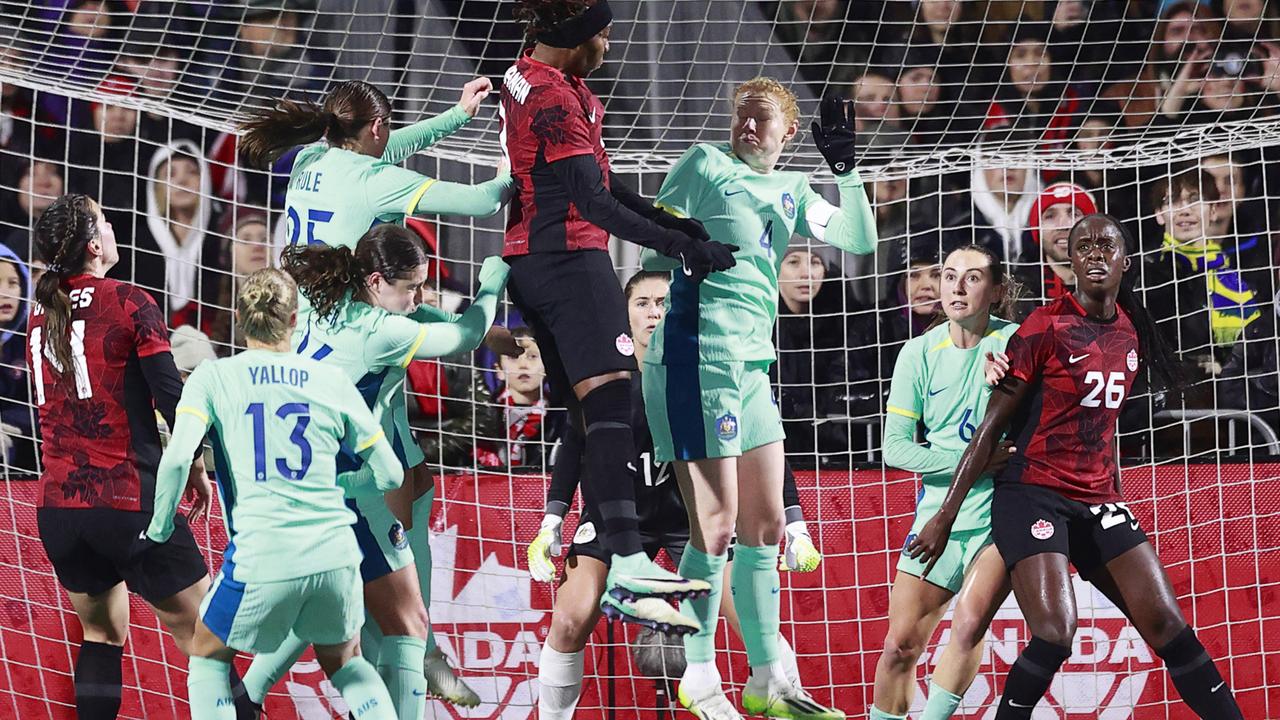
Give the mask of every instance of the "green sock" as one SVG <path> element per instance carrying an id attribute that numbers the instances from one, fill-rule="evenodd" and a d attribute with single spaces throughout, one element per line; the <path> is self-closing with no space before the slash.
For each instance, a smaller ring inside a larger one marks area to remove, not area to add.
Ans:
<path id="1" fill-rule="evenodd" d="M 907 720 L 907 715 L 894 715 L 887 713 L 872 705 L 869 712 L 869 720 Z"/>
<path id="2" fill-rule="evenodd" d="M 335 688 L 339 690 L 351 713 L 351 717 L 357 720 L 395 720 L 397 716 L 393 703 L 386 687 L 373 666 L 363 658 L 358 656 L 352 659 L 330 678 Z"/>
<path id="3" fill-rule="evenodd" d="M 681 612 L 699 622 L 701 628 L 699 632 L 684 636 L 685 657 L 688 663 L 715 661 L 716 630 L 723 587 L 724 568 L 727 561 L 727 554 L 713 556 L 697 549 L 691 543 L 686 546 L 679 567 L 680 574 L 687 579 L 706 580 L 711 586 L 711 591 L 706 597 L 682 600 L 680 606 Z"/>
<path id="4" fill-rule="evenodd" d="M 954 715 L 960 704 L 963 697 L 940 687 L 935 682 L 930 682 L 927 702 L 920 720 L 948 720 Z"/>
<path id="5" fill-rule="evenodd" d="M 421 720 L 425 713 L 427 686 L 424 671 L 426 644 L 425 639 L 409 636 L 388 636 L 383 638 L 377 670 L 385 683 L 399 720 Z"/>
<path id="6" fill-rule="evenodd" d="M 189 661 L 187 682 L 191 715 L 192 720 L 236 720 L 236 711 L 229 678 L 231 666 L 227 663 L 209 658 L 191 657 Z"/>
<path id="7" fill-rule="evenodd" d="M 255 656 L 248 670 L 243 677 L 243 684 L 250 699 L 261 705 L 271 688 L 284 676 L 305 651 L 309 644 L 297 637 L 294 633 L 290 632 L 284 641 L 275 651 Z"/>
<path id="8" fill-rule="evenodd" d="M 431 599 L 432 565 L 432 554 L 429 539 L 430 518 L 435 494 L 434 487 L 414 502 L 412 509 L 413 529 L 409 531 L 410 547 L 414 556 L 424 606 L 430 611 Z M 426 652 L 429 654 L 435 650 L 436 644 L 434 634 L 428 627 Z"/>
<path id="9" fill-rule="evenodd" d="M 627 575 L 633 575 L 646 576 L 652 574 L 652 560 L 643 552 L 626 555 L 612 554 L 610 565 L 611 572 L 616 572 Z"/>
<path id="10" fill-rule="evenodd" d="M 738 612 L 749 663 L 754 668 L 772 664 L 779 659 L 777 640 L 780 624 L 780 580 L 777 567 L 778 545 L 752 546 L 735 543 L 731 580 L 734 603 Z"/>
<path id="11" fill-rule="evenodd" d="M 377 666 L 380 656 L 380 650 L 383 639 L 380 627 L 366 609 L 365 622 L 361 629 L 361 656 L 371 664 Z"/>

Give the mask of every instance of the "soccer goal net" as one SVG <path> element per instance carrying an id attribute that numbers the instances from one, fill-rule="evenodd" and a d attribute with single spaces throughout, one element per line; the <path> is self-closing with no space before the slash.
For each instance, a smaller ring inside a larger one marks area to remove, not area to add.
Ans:
<path id="1" fill-rule="evenodd" d="M 825 95 L 854 100 L 860 165 L 880 236 L 873 255 L 853 256 L 795 237 L 783 258 L 773 379 L 806 520 L 824 560 L 815 573 L 783 573 L 783 632 L 797 652 L 803 685 L 821 702 L 864 716 L 888 626 L 889 590 L 915 508 L 919 478 L 886 465 L 880 450 L 885 401 L 899 349 L 942 312 L 939 262 L 954 248 L 977 243 L 1002 259 L 1022 290 L 1012 321 L 1075 287 L 1063 237 L 1075 218 L 1098 210 L 1120 219 L 1130 235 L 1130 281 L 1185 370 L 1181 386 L 1128 398 L 1120 426 L 1124 493 L 1167 568 L 1181 604 L 1251 718 L 1280 716 L 1280 602 L 1280 356 L 1276 229 L 1280 211 L 1280 17 L 1274 3 L 1249 0 L 645 0 L 612 0 L 616 18 L 606 63 L 586 82 L 605 104 L 605 143 L 615 170 L 652 198 L 673 162 L 694 142 L 727 143 L 732 89 L 756 75 L 773 76 L 796 93 L 802 121 L 782 156 L 782 168 L 810 173 L 821 195 L 839 198 L 807 126 Z M 183 371 L 243 346 L 230 310 L 241 279 L 276 260 L 291 234 L 284 200 L 292 154 L 265 171 L 248 168 L 237 155 L 237 122 L 282 98 L 318 101 L 337 80 L 366 79 L 389 95 L 398 127 L 446 111 L 473 76 L 500 79 L 525 45 L 510 0 L 0 0 L 0 453 L 0 716 L 65 719 L 74 716 L 72 670 L 82 631 L 37 536 L 39 431 L 26 363 L 25 320 L 34 279 L 45 266 L 31 243 L 35 220 L 58 194 L 80 191 L 99 200 L 122 248 L 112 275 L 152 291 L 171 322 L 175 360 Z M 431 531 L 432 623 L 437 640 L 482 702 L 468 710 L 433 701 L 428 717 L 518 720 L 536 715 L 539 650 L 550 629 L 555 588 L 530 579 L 524 553 L 541 520 L 551 462 L 566 416 L 543 398 L 540 363 L 516 365 L 481 351 L 411 365 L 408 410 L 438 484 Z M 1160 662 L 1116 607 L 1077 579 L 1080 626 L 1071 657 L 1036 717 L 1189 718 Z M 633 661 L 634 630 L 601 621 L 589 645 L 580 718 L 663 717 L 674 710 L 674 682 Z M 134 600 L 126 649 L 122 718 L 186 718 L 185 660 L 149 609 Z M 490 219 L 424 216 L 408 222 L 437 255 L 426 300 L 456 310 L 472 298 L 478 263 L 501 250 L 504 213 Z M 470 124 L 404 164 L 431 177 L 475 184 L 493 177 L 502 156 L 494 95 Z M 960 717 L 993 718 L 1003 678 L 1029 635 L 1011 598 L 994 617 L 977 679 L 964 697 Z M 270 718 L 345 718 L 342 700 L 308 654 L 267 700 Z M 733 699 L 748 673 L 740 642 L 724 628 L 720 665 Z M 924 652 L 914 714 L 952 627 L 949 612 Z M 196 531 L 215 572 L 227 537 L 217 519 Z M 637 247 L 615 242 L 612 252 L 621 282 L 638 269 Z M 500 321 L 517 327 L 519 314 L 504 304 Z"/>

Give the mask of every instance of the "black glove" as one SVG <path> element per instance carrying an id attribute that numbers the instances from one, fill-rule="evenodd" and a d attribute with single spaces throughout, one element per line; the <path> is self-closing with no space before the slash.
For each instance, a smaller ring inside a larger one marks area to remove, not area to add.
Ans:
<path id="1" fill-rule="evenodd" d="M 811 123 L 811 131 L 815 143 L 835 175 L 844 175 L 853 170 L 856 157 L 856 134 L 854 126 L 854 102 L 843 98 L 829 97 L 820 102 L 820 120 Z"/>
<path id="2" fill-rule="evenodd" d="M 733 253 L 739 250 L 739 246 L 726 244 L 715 241 L 705 241 L 689 238 L 675 244 L 673 257 L 680 259 L 682 263 L 682 272 L 696 283 L 706 278 L 710 273 L 724 270 L 734 267 L 736 263 Z"/>
<path id="3" fill-rule="evenodd" d="M 682 218 L 663 210 L 659 212 L 651 219 L 658 225 L 664 228 L 678 231 L 690 237 L 704 241 L 710 240 L 710 236 L 701 222 L 693 218 Z"/>

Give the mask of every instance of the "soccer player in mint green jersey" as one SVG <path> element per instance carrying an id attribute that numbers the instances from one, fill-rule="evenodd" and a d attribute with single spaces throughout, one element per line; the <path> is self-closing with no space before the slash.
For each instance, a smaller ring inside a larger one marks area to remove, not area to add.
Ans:
<path id="1" fill-rule="evenodd" d="M 283 271 L 266 269 L 249 276 L 237 300 L 236 317 L 250 348 L 237 356 L 202 364 L 187 381 L 178 404 L 172 437 L 160 463 L 156 481 L 155 514 L 144 535 L 151 541 L 165 543 L 174 531 L 174 518 L 193 459 L 207 433 L 212 445 L 229 540 L 220 573 L 202 603 L 190 653 L 188 683 L 192 719 L 233 720 L 237 717 L 228 677 L 236 650 L 254 653 L 274 651 L 290 633 L 313 645 L 319 662 L 358 719 L 383 720 L 396 718 L 390 695 L 374 668 L 359 655 L 359 633 L 364 617 L 360 564 L 361 552 L 351 527 L 356 518 L 344 501 L 343 480 L 350 482 L 349 492 L 361 491 L 360 481 L 369 478 L 374 492 L 398 488 L 404 476 L 388 441 L 354 386 L 339 369 L 292 353 L 289 341 L 296 318 L 297 287 Z M 371 474 L 338 476 L 336 461 L 343 447 L 369 461 Z"/>
<path id="2" fill-rule="evenodd" d="M 509 269 L 500 258 L 489 257 L 480 268 L 477 297 L 467 311 L 442 322 L 421 322 L 413 311 L 418 288 L 426 281 L 431 259 L 422 243 L 410 230 L 386 223 L 366 232 L 355 248 L 311 246 L 287 252 L 284 267 L 299 283 L 300 294 L 310 301 L 312 311 L 306 324 L 294 330 L 294 352 L 341 370 L 354 383 L 386 433 L 406 479 L 404 487 L 383 497 L 357 496 L 347 502 L 356 513 L 355 533 L 364 554 L 361 570 L 372 627 L 368 627 L 362 649 L 371 659 L 376 653 L 378 669 L 387 682 L 401 720 L 421 718 L 429 694 L 442 694 L 423 677 L 429 649 L 429 558 L 414 558 L 428 547 L 426 536 L 435 479 L 421 467 L 425 458 L 408 430 L 404 384 L 407 367 L 414 360 L 475 350 L 492 324 Z M 252 700 L 260 702 L 306 647 L 299 637 L 291 637 L 275 652 L 257 657 L 246 675 L 245 687 Z M 353 458 L 343 457 L 339 467 L 367 473 Z"/>
<path id="3" fill-rule="evenodd" d="M 921 487 L 914 523 L 904 543 L 904 549 L 940 508 L 959 460 L 985 412 L 991 391 L 984 379 L 987 355 L 1001 354 L 1018 325 L 1000 318 L 1011 315 L 1016 302 L 1002 261 L 984 247 L 972 245 L 948 253 L 942 272 L 942 307 L 945 314 L 931 329 L 907 342 L 897 358 L 887 403 L 883 445 L 885 464 L 921 474 Z M 916 665 L 946 608 L 957 594 L 949 641 L 932 675 L 923 720 L 945 720 L 953 715 L 979 667 L 987 626 L 1011 589 L 1004 563 L 992 540 L 991 505 L 994 472 L 1011 457 L 1007 442 L 965 500 L 943 555 L 929 566 L 903 552 L 890 594 L 888 635 L 876 669 L 873 705 L 869 716 L 874 720 L 904 720 L 916 695 Z M 916 443 L 917 426 L 923 424 L 927 445 Z"/>
<path id="4" fill-rule="evenodd" d="M 698 144 L 687 151 L 667 175 L 656 201 L 675 215 L 699 218 L 713 240 L 734 245 L 736 265 L 695 283 L 683 269 L 674 272 L 665 319 L 653 335 L 642 375 L 646 408 L 658 460 L 674 461 L 687 504 L 693 510 L 691 538 L 680 564 L 680 575 L 712 584 L 710 596 L 682 601 L 682 612 L 700 622 L 702 630 L 683 639 L 688 663 L 677 693 L 683 705 L 705 720 L 727 720 L 741 717 L 724 694 L 714 655 L 723 570 L 736 528 L 731 585 L 752 672 L 741 697 L 748 713 L 790 718 L 844 718 L 843 712 L 821 706 L 786 677 L 778 650 L 779 608 L 778 546 L 783 534 L 784 431 L 766 371 L 775 359 L 772 335 L 777 314 L 778 272 L 789 240 L 795 232 L 853 253 L 872 253 L 877 241 L 874 216 L 853 161 L 853 135 L 850 102 L 831 100 L 813 134 L 836 176 L 841 207 L 828 203 L 812 190 L 805 174 L 775 169 L 782 151 L 799 129 L 795 95 L 775 80 L 757 77 L 734 90 L 730 143 L 723 145 Z M 645 269 L 673 268 L 665 259 L 646 252 Z"/>
<path id="5" fill-rule="evenodd" d="M 477 78 L 465 84 L 459 105 L 438 116 L 392 132 L 389 128 L 392 110 L 388 97 L 371 84 L 361 81 L 345 81 L 334 86 L 321 106 L 285 101 L 243 122 L 240 148 L 249 164 L 264 168 L 292 147 L 306 145 L 294 159 L 285 200 L 288 245 L 319 244 L 353 247 L 360 237 L 377 222 L 401 222 L 406 215 L 445 214 L 484 217 L 496 214 L 515 191 L 510 174 L 502 170 L 495 179 L 474 186 L 438 181 L 402 167 L 397 164 L 459 129 L 473 118 L 493 86 L 487 78 Z"/>

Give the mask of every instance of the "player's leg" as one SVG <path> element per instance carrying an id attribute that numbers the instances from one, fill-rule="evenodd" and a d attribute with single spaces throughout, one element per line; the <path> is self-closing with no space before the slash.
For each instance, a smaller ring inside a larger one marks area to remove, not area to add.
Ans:
<path id="1" fill-rule="evenodd" d="M 364 588 L 365 604 L 369 615 L 377 624 L 383 635 L 377 666 L 378 671 L 385 683 L 401 720 L 416 720 L 424 714 L 427 698 L 427 683 L 423 673 L 429 619 L 421 596 L 416 569 L 413 565 L 408 565 L 366 584 Z"/>
<path id="2" fill-rule="evenodd" d="M 1068 562 L 1070 550 L 1070 529 L 1068 521 L 1077 506 L 1052 490 L 1015 483 L 996 485 L 992 503 L 993 537 L 1006 566 L 1010 569 L 1012 588 L 1031 634 L 1031 639 L 1009 671 L 996 717 L 1000 720 L 1028 719 L 1047 690 L 1053 678 L 1070 654 L 1077 623 L 1077 611 Z"/>
<path id="3" fill-rule="evenodd" d="M 312 576 L 308 584 L 307 597 L 294 623 L 294 634 L 310 642 L 314 647 L 317 660 L 350 709 L 352 717 L 361 720 L 394 720 L 398 717 L 395 706 L 385 684 L 372 664 L 360 655 L 359 645 L 360 627 L 366 623 L 363 605 L 363 581 L 357 568 L 347 567 Z"/>
<path id="4" fill-rule="evenodd" d="M 236 652 L 230 648 L 202 622 L 197 621 L 190 637 L 187 681 L 191 720 L 235 720 L 236 714 L 229 677 L 232 662 Z"/>
<path id="5" fill-rule="evenodd" d="M 888 612 L 889 626 L 884 642 L 884 647 L 876 666 L 873 704 L 869 712 L 872 720 L 904 719 L 914 697 L 916 688 L 916 670 L 918 661 L 954 594 L 948 589 L 926 581 L 899 568 L 890 591 Z"/>
<path id="6" fill-rule="evenodd" d="M 128 593 L 122 581 L 107 590 L 94 595 L 67 591 L 68 596 L 82 626 L 83 638 L 76 660 L 74 671 L 75 696 L 77 717 L 86 720 L 113 720 L 118 714 L 121 702 L 122 686 L 122 662 L 123 646 L 128 634 L 129 608 Z"/>
<path id="7" fill-rule="evenodd" d="M 359 638 L 358 634 L 345 643 L 337 645 L 313 645 L 317 661 L 347 704 L 353 718 L 357 720 L 394 720 L 398 717 L 388 691 L 376 669 L 359 654 Z"/>
<path id="8" fill-rule="evenodd" d="M 1143 638 L 1167 664 L 1170 676 L 1184 701 L 1199 717 L 1228 720 L 1243 717 L 1230 689 L 1179 608 L 1174 590 L 1153 547 L 1146 541 L 1105 562 L 1105 570 L 1122 597 L 1130 619 Z"/>
<path id="9" fill-rule="evenodd" d="M 951 636 L 934 670 L 927 697 L 927 702 L 921 720 L 946 720 L 954 714 L 962 698 L 976 675 L 981 662 L 986 633 L 995 614 L 1011 590 L 1008 574 L 1003 559 L 994 545 L 988 542 L 970 565 L 957 598 L 951 628 Z"/>
<path id="10" fill-rule="evenodd" d="M 799 674 L 798 659 L 794 650 L 784 635 L 780 632 L 778 636 L 778 648 L 785 675 L 793 686 L 803 690 L 803 685 Z M 742 640 L 742 631 L 739 617 L 730 593 L 721 593 L 720 613 L 736 637 Z M 731 546 L 722 582 L 727 585 L 731 583 L 733 560 Z"/>
<path id="11" fill-rule="evenodd" d="M 432 560 L 429 529 L 431 512 L 435 494 L 434 477 L 427 464 L 423 463 L 413 468 L 416 484 L 421 494 L 415 499 L 412 511 L 414 527 L 408 532 L 409 546 L 414 556 L 423 603 L 429 612 L 431 602 Z M 458 676 L 441 648 L 437 646 L 432 628 L 427 627 L 427 648 L 424 669 L 429 695 L 461 707 L 476 707 L 480 701 L 478 695 Z"/>
<path id="12" fill-rule="evenodd" d="M 583 543 L 593 548 L 584 552 L 576 543 L 565 564 L 564 579 L 557 592 L 552 614 L 551 628 L 542 649 L 539 665 L 539 717 L 548 720 L 567 720 L 572 717 L 580 696 L 583 679 L 583 659 L 585 646 L 600 617 L 599 599 L 605 591 L 608 566 L 599 556 L 607 556 L 602 543 Z"/>

